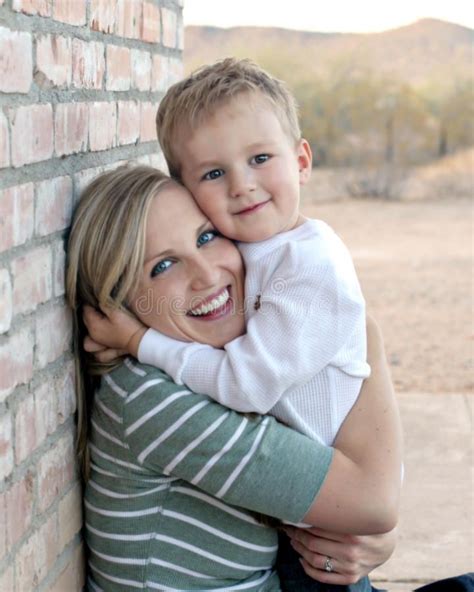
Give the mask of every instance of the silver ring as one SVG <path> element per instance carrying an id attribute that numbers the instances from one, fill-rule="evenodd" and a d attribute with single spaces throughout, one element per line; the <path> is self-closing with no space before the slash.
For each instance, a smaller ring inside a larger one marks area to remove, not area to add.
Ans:
<path id="1" fill-rule="evenodd" d="M 327 572 L 332 572 L 334 568 L 333 565 L 332 560 L 328 555 L 325 560 L 324 570 Z"/>

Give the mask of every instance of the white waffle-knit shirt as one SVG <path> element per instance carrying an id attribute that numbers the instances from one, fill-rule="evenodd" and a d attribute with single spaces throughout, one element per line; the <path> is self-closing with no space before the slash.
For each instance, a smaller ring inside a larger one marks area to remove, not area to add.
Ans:
<path id="1" fill-rule="evenodd" d="M 185 343 L 170 338 L 152 329 L 148 330 L 140 343 L 138 355 L 140 362 L 160 367 L 179 384 L 186 384 L 191 390 L 206 394 L 226 406 L 241 412 L 269 413 L 303 433 L 328 445 L 332 444 L 342 423 L 358 397 L 363 379 L 369 376 L 370 368 L 366 361 L 365 304 L 350 254 L 341 240 L 327 224 L 318 220 L 306 220 L 301 226 L 258 243 L 238 244 L 246 265 L 246 310 L 247 332 L 220 349 L 197 343 Z"/>

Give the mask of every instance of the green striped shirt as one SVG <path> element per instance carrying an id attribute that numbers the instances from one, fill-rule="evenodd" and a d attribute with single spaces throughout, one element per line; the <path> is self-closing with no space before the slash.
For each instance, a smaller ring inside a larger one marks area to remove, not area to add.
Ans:
<path id="1" fill-rule="evenodd" d="M 277 548 L 276 531 L 256 522 L 252 510 L 296 523 L 303 518 L 326 476 L 332 456 L 332 450 L 280 424 L 272 417 L 244 416 L 175 384 L 161 370 L 126 359 L 122 365 L 104 377 L 96 394 L 91 419 L 91 476 L 85 491 L 86 538 L 89 550 L 89 589 L 113 591 L 144 590 L 177 591 L 273 591 L 281 589 L 274 568 Z"/>

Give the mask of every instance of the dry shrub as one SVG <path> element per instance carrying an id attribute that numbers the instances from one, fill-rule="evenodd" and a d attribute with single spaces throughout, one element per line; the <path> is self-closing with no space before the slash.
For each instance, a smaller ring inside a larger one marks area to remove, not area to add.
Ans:
<path id="1" fill-rule="evenodd" d="M 461 198 L 472 197 L 474 192 L 474 147 L 445 157 L 427 165 L 413 168 L 404 188 L 403 197 L 410 199 L 426 199 Z"/>

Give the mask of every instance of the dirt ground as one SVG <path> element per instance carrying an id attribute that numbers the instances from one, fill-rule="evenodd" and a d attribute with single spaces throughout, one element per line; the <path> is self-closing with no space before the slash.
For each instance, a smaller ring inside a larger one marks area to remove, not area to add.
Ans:
<path id="1" fill-rule="evenodd" d="M 430 393 L 467 392 L 472 391 L 473 315 L 472 302 L 473 206 L 470 198 L 406 200 L 360 199 L 351 198 L 324 200 L 314 198 L 318 177 L 317 172 L 303 194 L 303 210 L 306 215 L 324 220 L 332 226 L 345 242 L 351 251 L 370 312 L 375 316 L 383 330 L 388 358 L 392 369 L 395 386 L 398 392 L 426 392 Z"/>

